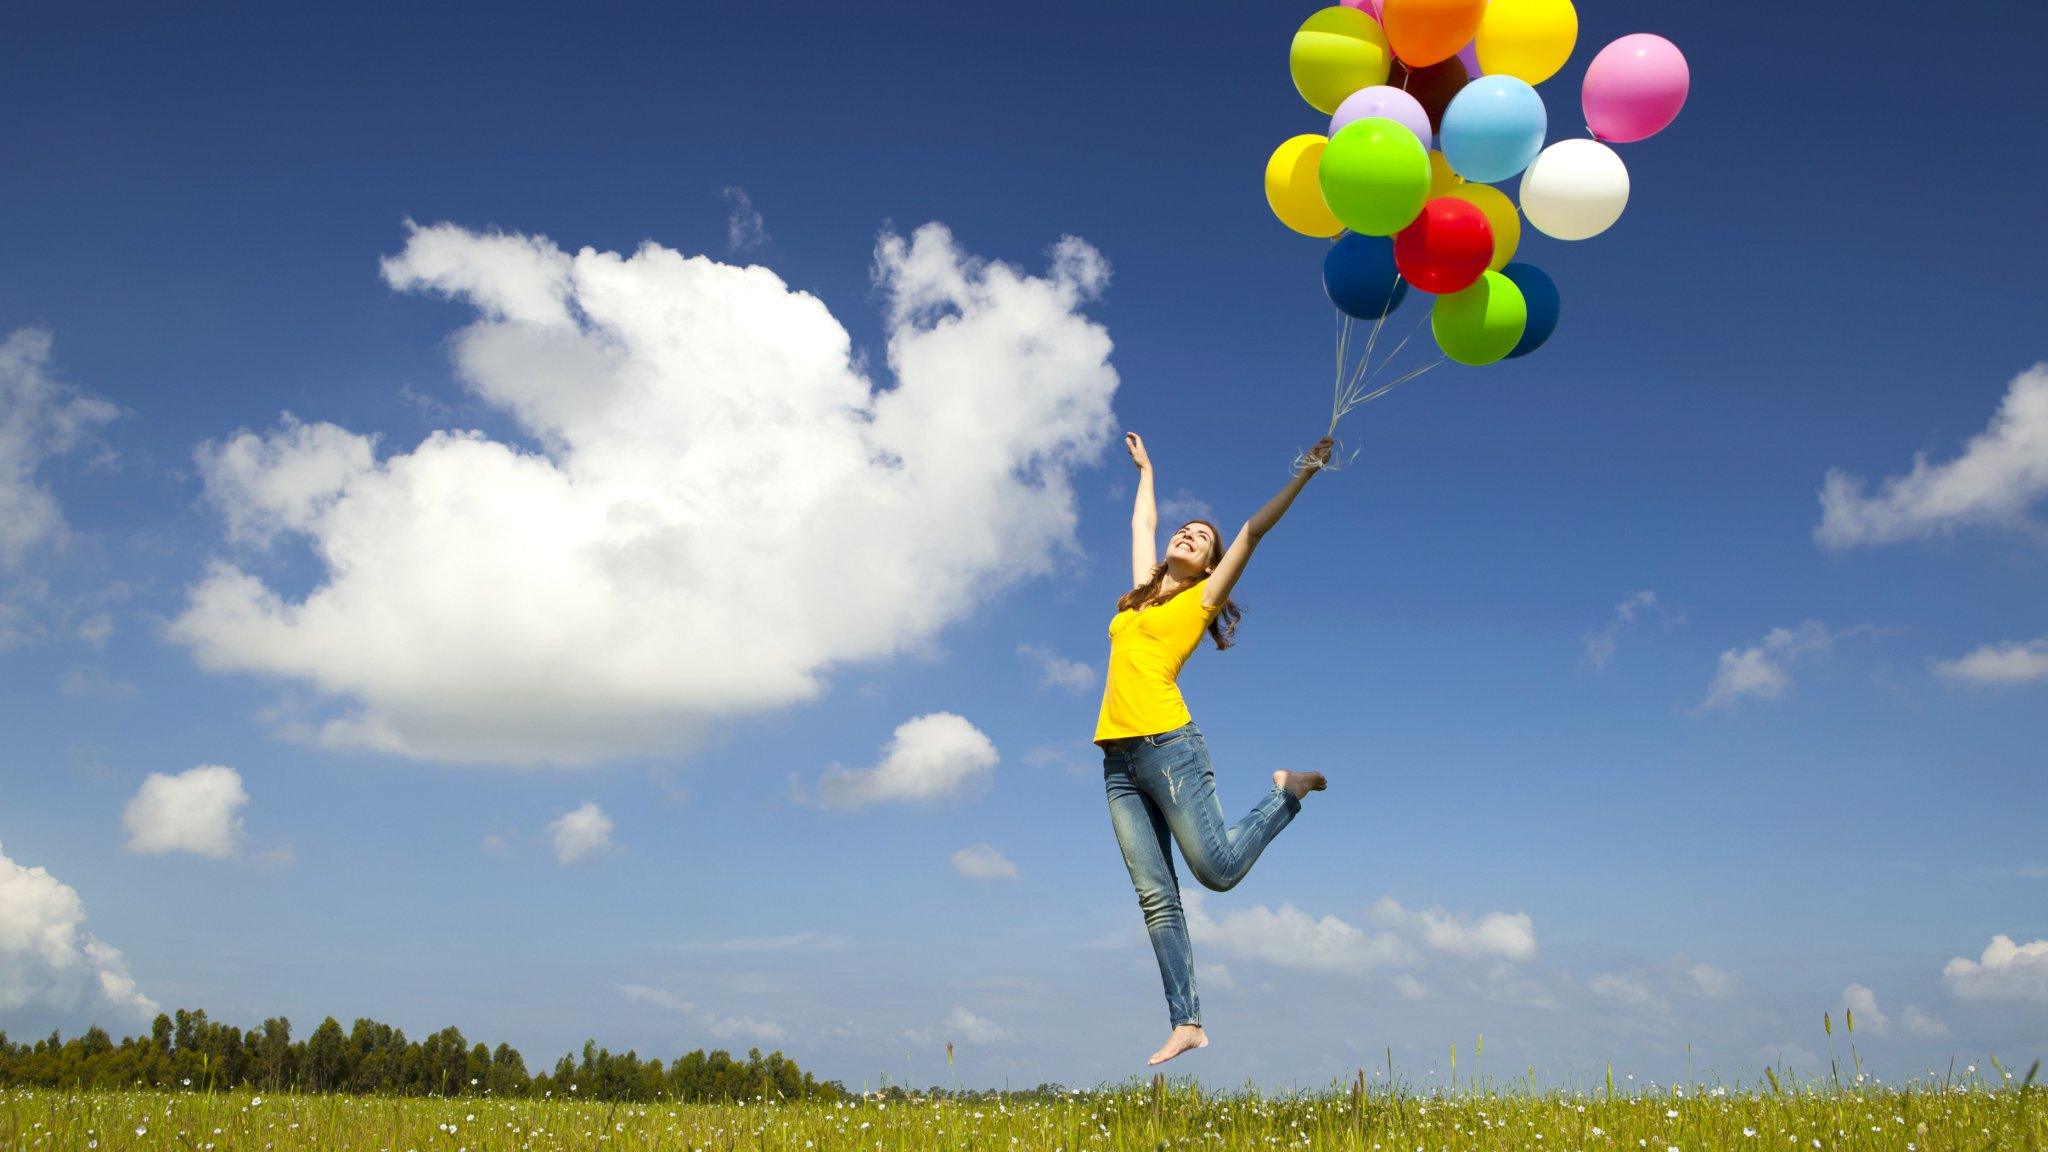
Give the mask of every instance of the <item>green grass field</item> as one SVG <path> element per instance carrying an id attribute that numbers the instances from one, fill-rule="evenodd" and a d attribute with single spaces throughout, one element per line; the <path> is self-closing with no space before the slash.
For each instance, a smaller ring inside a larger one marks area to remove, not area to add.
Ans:
<path id="1" fill-rule="evenodd" d="M 970 1099 L 727 1104 L 608 1104 L 570 1099 L 410 1098 L 11 1089 L 0 1092 L 0 1150 L 283 1152 L 343 1150 L 526 1152 L 612 1150 L 870 1152 L 948 1148 L 1058 1152 L 1166 1148 L 1321 1148 L 1385 1152 L 1513 1149 L 1522 1152 L 1624 1149 L 1887 1150 L 1918 1152 L 2048 1149 L 2048 1090 L 1973 1076 L 1956 1081 L 1887 1086 L 1723 1088 L 1705 1084 L 1628 1094 L 1478 1090 L 1423 1095 L 1337 1089 L 1305 1095 L 1204 1094 L 1191 1085 L 1140 1085 L 1065 1095 L 1052 1100 Z"/>

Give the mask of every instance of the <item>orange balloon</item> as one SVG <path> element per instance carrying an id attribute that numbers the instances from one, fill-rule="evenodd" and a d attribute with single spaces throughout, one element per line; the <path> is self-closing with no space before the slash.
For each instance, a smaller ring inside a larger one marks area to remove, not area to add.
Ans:
<path id="1" fill-rule="evenodd" d="M 1488 0 L 1384 0 L 1383 22 L 1388 41 L 1399 59 L 1412 67 L 1423 67 L 1452 58 L 1475 36 L 1486 10 Z"/>

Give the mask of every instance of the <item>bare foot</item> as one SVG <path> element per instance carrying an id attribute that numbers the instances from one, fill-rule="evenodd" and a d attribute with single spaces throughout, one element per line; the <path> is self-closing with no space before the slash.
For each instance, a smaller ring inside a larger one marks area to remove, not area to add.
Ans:
<path id="1" fill-rule="evenodd" d="M 1298 800 L 1304 797 L 1308 792 L 1326 790 L 1326 780 L 1324 775 L 1318 772 L 1293 772 L 1277 769 L 1273 774 L 1275 786 L 1283 789 Z"/>
<path id="2" fill-rule="evenodd" d="M 1209 1041 L 1200 1025 L 1183 1025 L 1175 1028 L 1164 1046 L 1152 1055 L 1148 1061 L 1148 1065 L 1157 1065 L 1172 1059 L 1186 1051 L 1206 1047 Z"/>

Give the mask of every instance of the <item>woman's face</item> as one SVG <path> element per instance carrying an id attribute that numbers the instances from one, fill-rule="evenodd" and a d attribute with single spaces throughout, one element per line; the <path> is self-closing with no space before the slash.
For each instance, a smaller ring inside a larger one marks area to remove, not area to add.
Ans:
<path id="1" fill-rule="evenodd" d="M 1169 540 L 1166 559 L 1171 569 L 1178 574 L 1209 571 L 1215 543 L 1213 533 L 1206 524 L 1191 522 L 1180 527 Z"/>

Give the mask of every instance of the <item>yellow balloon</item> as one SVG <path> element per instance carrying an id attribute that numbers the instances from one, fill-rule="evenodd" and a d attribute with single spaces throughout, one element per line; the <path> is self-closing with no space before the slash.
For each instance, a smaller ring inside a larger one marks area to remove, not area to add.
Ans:
<path id="1" fill-rule="evenodd" d="M 1498 271 L 1511 261 L 1519 245 L 1521 222 L 1517 207 L 1503 192 L 1487 183 L 1465 182 L 1445 194 L 1472 203 L 1484 213 L 1491 227 L 1495 248 L 1488 266 L 1490 270 Z"/>
<path id="2" fill-rule="evenodd" d="M 1454 189 L 1464 184 L 1465 180 L 1454 171 L 1441 151 L 1432 149 L 1428 153 L 1431 172 L 1431 181 L 1429 197 L 1433 199 L 1449 194 Z"/>
<path id="3" fill-rule="evenodd" d="M 1534 86 L 1551 77 L 1566 63 L 1575 45 L 1579 21 L 1571 0 L 1490 0 L 1474 41 L 1481 70 L 1488 75 L 1510 75 Z"/>
<path id="4" fill-rule="evenodd" d="M 1344 227 L 1326 204 L 1320 185 L 1319 172 L 1327 137 L 1305 133 L 1287 140 L 1274 151 L 1266 166 L 1265 187 L 1269 205 L 1283 224 L 1304 235 L 1326 238 L 1336 236 Z"/>
<path id="5" fill-rule="evenodd" d="M 1333 114 L 1345 98 L 1362 89 L 1386 83 L 1393 59 L 1382 25 L 1364 11 L 1339 5 L 1316 11 L 1300 27 L 1293 40 L 1288 60 L 1295 85 L 1305 100 L 1324 114 Z"/>

